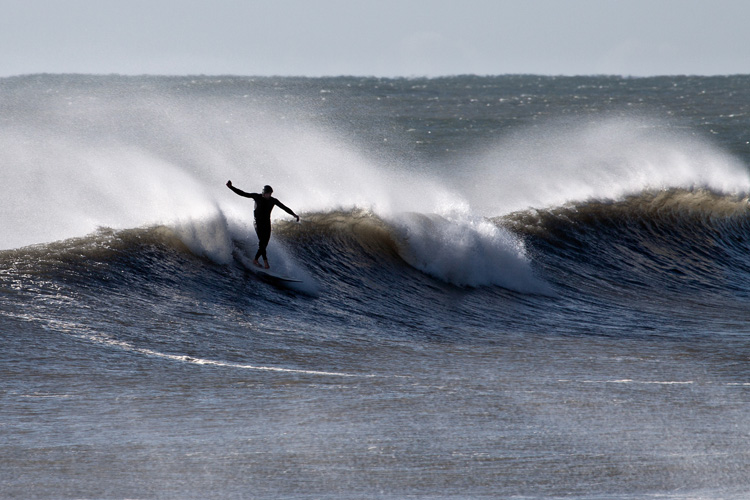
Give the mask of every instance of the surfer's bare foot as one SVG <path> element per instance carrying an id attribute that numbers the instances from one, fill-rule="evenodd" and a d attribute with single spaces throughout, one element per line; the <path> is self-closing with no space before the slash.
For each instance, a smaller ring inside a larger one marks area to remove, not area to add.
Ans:
<path id="1" fill-rule="evenodd" d="M 254 262 L 252 263 L 258 267 L 262 267 L 260 263 L 259 263 L 257 259 L 253 261 Z"/>
<path id="2" fill-rule="evenodd" d="M 266 260 L 265 265 L 265 269 L 270 269 L 270 266 L 268 262 Z"/>

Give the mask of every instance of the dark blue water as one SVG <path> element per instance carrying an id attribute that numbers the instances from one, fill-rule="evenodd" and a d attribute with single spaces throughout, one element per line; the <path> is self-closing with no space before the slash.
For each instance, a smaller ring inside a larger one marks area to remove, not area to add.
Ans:
<path id="1" fill-rule="evenodd" d="M 0 80 L 0 159 L 3 190 L 0 249 L 0 487 L 5 498 L 744 498 L 748 492 L 750 376 L 750 265 L 748 77 L 622 79 L 618 78 L 462 77 L 423 80 L 76 76 L 40 75 Z M 253 271 L 252 203 L 223 187 L 227 179 L 248 192 L 272 183 L 275 195 L 303 217 L 299 225 L 277 209 L 269 257 L 274 270 L 301 279 L 301 283 L 280 282 Z"/>

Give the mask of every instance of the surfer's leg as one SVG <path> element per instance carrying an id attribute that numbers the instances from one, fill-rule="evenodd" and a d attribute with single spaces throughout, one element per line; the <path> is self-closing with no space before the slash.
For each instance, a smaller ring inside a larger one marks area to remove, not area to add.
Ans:
<path id="1" fill-rule="evenodd" d="M 264 260 L 266 269 L 269 269 L 270 267 L 266 251 L 270 239 L 271 233 L 271 227 L 260 227 L 256 226 L 256 233 L 259 240 L 259 244 L 258 251 L 256 255 L 254 263 L 260 266 L 258 260 L 261 256 Z"/>
<path id="2" fill-rule="evenodd" d="M 264 233 L 261 227 L 257 226 L 257 221 L 254 225 L 255 232 L 258 239 L 258 249 L 253 260 L 253 264 L 259 267 L 262 267 L 258 260 L 263 256 L 265 251 L 265 247 L 262 242 L 263 242 L 263 235 Z"/>
<path id="3" fill-rule="evenodd" d="M 267 255 L 267 246 L 270 239 L 270 232 L 268 236 L 263 240 L 259 242 L 259 250 L 258 252 L 262 257 L 264 261 L 266 270 L 270 268 L 269 261 Z"/>

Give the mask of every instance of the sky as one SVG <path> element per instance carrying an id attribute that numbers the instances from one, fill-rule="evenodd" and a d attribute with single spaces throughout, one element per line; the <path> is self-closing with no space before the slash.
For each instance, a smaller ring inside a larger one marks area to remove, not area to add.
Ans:
<path id="1" fill-rule="evenodd" d="M 48 73 L 283 76 L 435 76 L 465 74 L 493 75 L 504 74 L 582 75 L 605 74 L 636 76 L 688 74 L 701 75 L 750 73 L 750 0 L 235 0 L 0 0 L 0 77 L 39 73 Z"/>

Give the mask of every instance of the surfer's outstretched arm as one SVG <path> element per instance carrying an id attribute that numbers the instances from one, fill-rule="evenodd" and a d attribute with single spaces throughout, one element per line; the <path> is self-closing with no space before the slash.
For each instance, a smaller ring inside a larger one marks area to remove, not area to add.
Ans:
<path id="1" fill-rule="evenodd" d="M 292 216 L 296 218 L 297 222 L 299 222 L 299 217 L 294 211 L 287 207 L 277 199 L 276 200 L 275 199 L 277 207 L 278 206 Z"/>
<path id="2" fill-rule="evenodd" d="M 251 198 L 251 194 L 245 192 L 233 186 L 231 180 L 227 181 L 226 186 L 232 190 L 232 191 L 241 196 Z"/>

